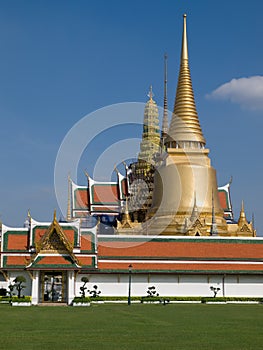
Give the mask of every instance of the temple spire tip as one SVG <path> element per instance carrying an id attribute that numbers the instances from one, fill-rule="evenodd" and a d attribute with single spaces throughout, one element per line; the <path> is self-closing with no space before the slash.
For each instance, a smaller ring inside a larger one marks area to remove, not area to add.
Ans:
<path id="1" fill-rule="evenodd" d="M 56 215 L 56 209 L 54 209 L 53 220 L 54 221 L 56 221 L 57 220 Z"/>
<path id="2" fill-rule="evenodd" d="M 150 85 L 150 89 L 148 95 L 148 96 L 150 99 L 151 101 L 153 99 L 154 93 L 153 95 L 152 85 Z"/>

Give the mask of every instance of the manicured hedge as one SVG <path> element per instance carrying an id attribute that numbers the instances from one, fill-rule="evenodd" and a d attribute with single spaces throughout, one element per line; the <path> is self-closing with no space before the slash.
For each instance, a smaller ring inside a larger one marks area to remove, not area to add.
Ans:
<path id="1" fill-rule="evenodd" d="M 73 299 L 73 303 L 90 303 L 90 297 L 76 297 Z"/>
<path id="2" fill-rule="evenodd" d="M 201 297 L 197 297 L 161 296 L 156 296 L 150 297 L 146 296 L 140 297 L 135 297 L 131 297 L 131 301 L 152 302 L 156 302 L 158 301 L 163 302 L 164 300 L 172 302 L 175 301 L 199 301 L 204 303 L 209 302 L 225 302 L 229 301 L 244 302 L 258 302 L 263 303 L 263 298 L 238 297 Z M 128 297 L 124 296 L 99 296 L 94 298 L 90 297 L 81 298 L 83 297 L 75 297 L 73 302 L 81 302 L 104 301 L 128 301 Z M 9 300 L 8 297 L 2 297 L 0 300 Z"/>
<path id="3" fill-rule="evenodd" d="M 0 302 L 31 302 L 31 296 L 26 296 L 19 298 L 16 296 L 11 297 L 7 296 L 4 296 L 0 297 Z"/>
<path id="4" fill-rule="evenodd" d="M 232 302 L 230 301 L 239 302 L 256 302 L 263 303 L 263 298 L 257 298 L 239 297 L 204 297 L 202 298 L 201 299 L 202 303 L 213 302 Z"/>

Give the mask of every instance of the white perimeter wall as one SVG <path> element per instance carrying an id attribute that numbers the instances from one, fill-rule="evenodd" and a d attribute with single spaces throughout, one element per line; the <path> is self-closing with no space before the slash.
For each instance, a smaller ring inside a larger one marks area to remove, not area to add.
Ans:
<path id="1" fill-rule="evenodd" d="M 213 296 L 210 286 L 221 288 L 217 295 L 222 297 L 225 290 L 225 296 L 229 297 L 233 296 L 246 297 L 263 297 L 263 276 L 245 275 L 227 275 L 224 279 L 222 275 L 178 275 L 174 274 L 168 275 L 140 274 L 132 273 L 131 296 L 146 296 L 148 287 L 155 286 L 160 296 Z M 75 279 L 71 272 L 68 282 L 68 302 L 70 303 L 74 296 L 80 296 L 80 288 L 83 284 L 80 279 L 85 276 L 89 278 L 89 283 L 87 283 L 87 289 L 92 289 L 95 284 L 101 292 L 101 296 L 128 296 L 128 274 L 78 274 Z M 32 295 L 32 280 L 30 276 L 27 272 L 8 272 L 8 281 L 0 281 L 0 287 L 8 289 L 8 285 L 13 282 L 18 275 L 23 275 L 26 279 L 25 288 L 22 292 L 22 295 Z M 35 291 L 35 301 L 37 304 L 38 298 L 38 291 Z"/>
<path id="2" fill-rule="evenodd" d="M 234 296 L 247 297 L 263 297 L 263 276 L 252 276 L 232 275 L 223 277 L 222 275 L 172 275 L 132 274 L 131 296 L 146 296 L 148 288 L 154 285 L 160 296 L 214 296 L 210 288 L 213 287 L 221 288 L 216 296 L 223 296 L 223 294 L 228 297 Z M 75 290 L 76 296 L 80 296 L 80 288 L 83 284 L 80 279 L 84 276 L 89 277 L 89 283 L 86 284 L 87 289 L 92 289 L 95 284 L 101 292 L 101 296 L 128 296 L 128 275 L 120 274 L 79 274 L 76 279 Z"/>

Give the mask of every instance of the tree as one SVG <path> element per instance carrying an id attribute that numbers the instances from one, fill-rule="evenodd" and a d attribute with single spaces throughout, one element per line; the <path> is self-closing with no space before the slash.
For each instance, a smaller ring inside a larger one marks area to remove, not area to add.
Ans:
<path id="1" fill-rule="evenodd" d="M 15 283 L 14 285 L 16 289 L 18 294 L 18 298 L 21 298 L 21 291 L 26 287 L 22 284 L 26 282 L 26 278 L 23 276 L 17 276 L 14 281 Z"/>
<path id="2" fill-rule="evenodd" d="M 80 288 L 81 295 L 84 299 L 85 297 L 85 290 L 87 289 L 86 285 L 89 281 L 88 277 L 85 277 L 85 276 L 81 278 L 81 280 L 83 283 L 83 284 Z"/>

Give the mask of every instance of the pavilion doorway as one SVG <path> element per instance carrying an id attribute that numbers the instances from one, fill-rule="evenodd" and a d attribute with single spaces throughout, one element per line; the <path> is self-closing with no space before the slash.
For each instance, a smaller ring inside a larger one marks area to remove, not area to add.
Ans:
<path id="1" fill-rule="evenodd" d="M 40 302 L 49 303 L 58 303 L 62 302 L 62 303 L 66 302 L 67 297 L 67 293 L 66 272 L 56 271 L 47 271 L 41 273 L 41 287 L 40 289 L 41 293 L 40 298 Z"/>

